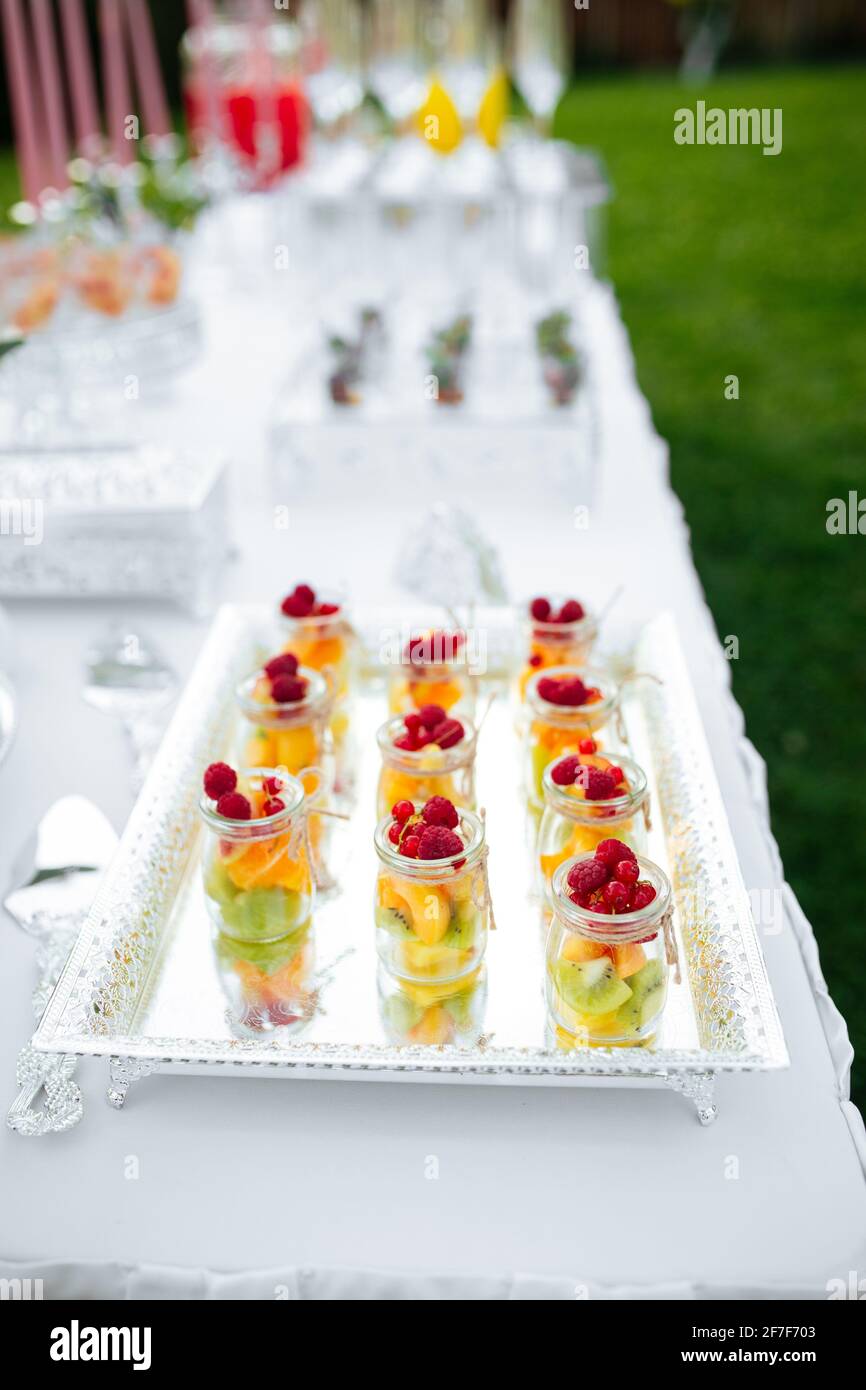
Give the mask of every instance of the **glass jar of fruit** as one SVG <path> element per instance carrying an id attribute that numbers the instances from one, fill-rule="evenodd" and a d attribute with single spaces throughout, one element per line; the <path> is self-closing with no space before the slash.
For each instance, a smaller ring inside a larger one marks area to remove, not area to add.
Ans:
<path id="1" fill-rule="evenodd" d="M 588 663 L 598 632 L 596 620 L 576 598 L 551 597 L 536 597 L 518 609 L 521 637 L 521 667 L 519 677 L 519 693 L 522 700 L 532 676 L 545 669 L 564 666 L 582 668 Z"/>
<path id="2" fill-rule="evenodd" d="M 284 637 L 284 651 L 295 656 L 302 667 L 317 671 L 327 679 L 334 699 L 328 720 L 335 762 L 335 790 L 339 796 L 350 797 L 354 786 L 356 753 L 353 741 L 352 716 L 352 699 L 359 644 L 341 597 L 334 595 L 322 598 L 309 585 L 299 584 L 281 601 L 280 622 Z"/>
<path id="3" fill-rule="evenodd" d="M 393 715 L 417 712 L 427 706 L 438 706 L 451 716 L 473 715 L 476 684 L 470 672 L 466 649 L 466 636 L 465 632 L 436 630 L 411 637 L 403 650 L 399 664 L 392 668 L 389 681 L 389 710 Z"/>
<path id="4" fill-rule="evenodd" d="M 539 830 L 537 849 L 540 879 L 545 897 L 549 902 L 553 875 L 562 862 L 577 855 L 594 852 L 601 840 L 616 837 L 638 853 L 646 852 L 648 792 L 646 775 L 637 763 L 625 756 L 605 758 L 598 754 L 595 741 L 582 740 L 578 754 L 569 754 L 547 766 L 543 774 L 544 809 Z"/>
<path id="5" fill-rule="evenodd" d="M 419 983 L 395 978 L 381 967 L 378 972 L 378 992 L 380 1017 L 388 1041 L 400 1045 L 457 1046 L 474 1047 L 483 1033 L 487 993 L 486 968 L 482 966 L 456 981 L 441 983 Z"/>
<path id="6" fill-rule="evenodd" d="M 548 1008 L 554 1023 L 587 1044 L 608 1046 L 644 1044 L 656 1034 L 667 997 L 668 964 L 674 957 L 670 882 L 659 866 L 636 854 L 622 840 L 603 840 L 593 853 L 566 860 L 554 873 L 552 890 L 553 916 L 546 947 L 546 987 Z"/>
<path id="7" fill-rule="evenodd" d="M 382 963 L 393 976 L 423 984 L 458 980 L 474 971 L 480 964 L 486 947 L 490 910 L 484 823 L 474 812 L 457 809 L 449 800 L 436 796 L 424 803 L 399 804 L 396 815 L 387 814 L 378 823 L 374 839 L 380 865 L 376 884 L 375 913 L 377 950 Z"/>
<path id="8" fill-rule="evenodd" d="M 248 766 L 281 767 L 296 777 L 301 771 L 314 765 L 324 770 L 329 779 L 333 771 L 333 760 L 329 721 L 332 705 L 331 690 L 324 676 L 311 668 L 300 666 L 295 654 L 281 653 L 242 681 L 236 689 L 236 700 L 246 722 L 242 730 L 239 760 Z"/>
<path id="9" fill-rule="evenodd" d="M 220 978 L 227 1001 L 230 1025 L 235 1036 L 260 1038 L 264 1035 L 285 1036 L 299 1032 L 313 1017 L 315 1000 L 315 955 L 312 923 L 309 918 L 292 932 L 274 941 L 245 941 L 218 932 L 214 942 L 214 951 Z"/>
<path id="10" fill-rule="evenodd" d="M 446 798 L 456 806 L 471 810 L 475 808 L 475 776 L 476 732 L 471 721 L 451 719 L 440 706 L 427 705 L 418 712 L 392 718 L 379 728 L 377 736 L 382 762 L 377 795 L 377 816 L 381 819 L 395 804 L 424 802 L 436 795 Z"/>
<path id="11" fill-rule="evenodd" d="M 564 754 L 579 752 L 581 743 L 593 742 L 596 754 L 603 745 L 606 727 L 618 710 L 620 689 L 610 676 L 596 669 L 584 669 L 582 674 L 570 667 L 559 667 L 534 674 L 527 687 L 526 697 L 529 720 L 526 732 L 526 791 L 530 803 L 537 807 L 543 806 L 543 773 L 548 764 Z"/>
<path id="12" fill-rule="evenodd" d="M 280 607 L 280 622 L 284 637 L 284 650 L 295 655 L 302 666 L 324 673 L 330 673 L 335 699 L 341 699 L 349 693 L 357 647 L 356 635 L 348 619 L 342 600 L 334 596 L 323 599 L 308 585 L 300 584 L 282 600 Z"/>
<path id="13" fill-rule="evenodd" d="M 272 768 L 254 768 L 238 773 L 225 763 L 214 763 L 205 770 L 200 812 L 206 828 L 206 840 L 201 861 L 207 909 L 219 933 L 243 942 L 271 942 L 296 933 L 309 925 L 315 900 L 308 827 L 308 803 L 303 784 L 298 779 Z"/>

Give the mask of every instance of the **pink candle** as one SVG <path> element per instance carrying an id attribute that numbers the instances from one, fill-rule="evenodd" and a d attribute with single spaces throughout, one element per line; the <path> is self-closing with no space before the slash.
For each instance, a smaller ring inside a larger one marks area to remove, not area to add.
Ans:
<path id="1" fill-rule="evenodd" d="M 54 20 L 49 0 L 31 0 L 38 73 L 46 121 L 48 154 L 48 173 L 50 181 L 56 189 L 63 189 L 68 185 L 67 168 L 68 148 L 63 96 L 54 29 Z"/>
<path id="2" fill-rule="evenodd" d="M 59 7 L 63 25 L 65 55 L 67 60 L 77 150 L 87 158 L 96 157 L 101 145 L 101 128 L 96 98 L 91 54 L 88 35 L 80 0 L 63 0 Z"/>
<path id="3" fill-rule="evenodd" d="M 129 83 L 124 50 L 120 7 L 120 0 L 100 0 L 99 11 L 108 136 L 112 155 L 117 162 L 128 165 L 133 159 L 132 140 L 127 138 L 127 123 L 132 115 Z"/>
<path id="4" fill-rule="evenodd" d="M 208 46 L 210 30 L 214 23 L 214 15 L 211 0 L 187 0 L 187 13 L 190 27 L 200 29 L 205 40 L 202 53 L 196 56 L 194 76 L 196 84 L 200 84 L 203 99 L 201 106 L 206 114 L 205 130 L 210 137 L 219 141 L 223 139 L 223 126 L 222 99 L 219 84 L 219 77 L 213 55 Z M 196 136 L 199 132 L 193 130 L 192 135 Z"/>
<path id="5" fill-rule="evenodd" d="M 36 203 L 44 185 L 39 147 L 39 136 L 30 78 L 33 69 L 28 50 L 29 45 L 19 0 L 3 0 L 3 18 L 6 55 L 15 125 L 18 160 L 24 195 L 29 202 Z"/>
<path id="6" fill-rule="evenodd" d="M 172 131 L 147 0 L 128 0 L 127 17 L 137 86 L 144 116 L 144 123 L 148 134 L 161 138 Z"/>

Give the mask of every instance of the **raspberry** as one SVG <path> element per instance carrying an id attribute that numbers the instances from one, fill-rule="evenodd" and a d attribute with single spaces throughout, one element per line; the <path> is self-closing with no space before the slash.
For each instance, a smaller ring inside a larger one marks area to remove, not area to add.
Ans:
<path id="1" fill-rule="evenodd" d="M 575 755 L 568 755 L 555 764 L 551 771 L 551 778 L 556 785 L 567 786 L 574 784 L 580 767 L 580 759 Z"/>
<path id="2" fill-rule="evenodd" d="M 629 891 L 625 885 L 615 880 L 611 880 L 603 887 L 603 900 L 615 911 L 624 911 L 628 899 Z"/>
<path id="3" fill-rule="evenodd" d="M 311 608 L 315 605 L 315 591 L 309 586 L 305 584 L 297 584 L 294 591 L 294 596 L 306 603 Z"/>
<path id="4" fill-rule="evenodd" d="M 540 698 L 550 703 L 563 706 L 577 707 L 586 703 L 587 690 L 582 679 L 578 676 L 561 678 L 549 677 L 542 677 L 537 683 L 537 691 Z"/>
<path id="5" fill-rule="evenodd" d="M 319 616 L 332 616 L 336 614 L 340 611 L 340 605 L 332 602 L 323 602 L 316 606 L 316 614 Z"/>
<path id="6" fill-rule="evenodd" d="M 439 825 L 427 825 L 421 834 L 418 852 L 418 857 L 425 860 L 435 860 L 447 858 L 460 853 L 464 848 L 462 840 L 449 828 Z"/>
<path id="7" fill-rule="evenodd" d="M 401 826 L 395 823 L 390 826 L 388 830 L 388 837 L 392 844 L 399 845 L 401 834 Z"/>
<path id="8" fill-rule="evenodd" d="M 292 653 L 286 652 L 277 655 L 270 659 L 263 667 L 265 674 L 272 680 L 281 675 L 293 677 L 297 673 L 299 664 L 298 659 Z"/>
<path id="9" fill-rule="evenodd" d="M 539 622 L 545 622 L 549 621 L 551 612 L 551 607 L 550 603 L 546 598 L 538 597 L 533 600 L 530 605 L 530 613 L 533 619 Z"/>
<path id="10" fill-rule="evenodd" d="M 597 751 L 597 744 L 592 738 L 585 738 L 580 741 L 578 746 L 580 754 L 589 755 L 594 755 Z"/>
<path id="11" fill-rule="evenodd" d="M 637 863 L 629 859 L 624 859 L 615 865 L 614 876 L 621 883 L 628 886 L 635 884 L 638 880 L 639 870 Z"/>
<path id="12" fill-rule="evenodd" d="M 205 794 L 213 800 L 217 800 L 225 794 L 233 792 L 237 785 L 237 776 L 234 770 L 225 763 L 219 762 L 210 765 L 204 773 L 203 782 Z"/>
<path id="13" fill-rule="evenodd" d="M 401 843 L 399 851 L 402 856 L 414 858 L 418 856 L 420 841 L 419 837 L 415 835 L 410 835 Z"/>
<path id="14" fill-rule="evenodd" d="M 421 813 L 424 820 L 429 826 L 443 826 L 452 830 L 459 824 L 459 815 L 453 803 L 445 797 L 437 795 L 429 799 L 424 806 Z"/>
<path id="15" fill-rule="evenodd" d="M 634 910 L 639 910 L 649 905 L 656 898 L 656 891 L 652 884 L 645 880 L 638 880 L 635 885 L 633 893 Z"/>
<path id="16" fill-rule="evenodd" d="M 312 604 L 296 592 L 284 597 L 280 608 L 284 615 L 293 618 L 301 618 L 308 617 L 312 610 Z"/>
<path id="17" fill-rule="evenodd" d="M 428 704 L 421 708 L 418 715 L 421 724 L 430 731 L 435 730 L 447 717 L 447 713 L 441 706 L 434 704 Z"/>
<path id="18" fill-rule="evenodd" d="M 302 678 L 280 675 L 271 683 L 271 692 L 273 700 L 279 704 L 294 703 L 303 699 L 306 693 L 307 683 Z"/>
<path id="19" fill-rule="evenodd" d="M 443 751 L 456 745 L 464 738 L 465 732 L 464 725 L 455 719 L 446 719 L 436 727 L 432 734 L 432 739 Z"/>
<path id="20" fill-rule="evenodd" d="M 610 798 L 615 794 L 616 784 L 609 772 L 592 766 L 588 766 L 581 769 L 580 781 L 585 790 L 585 796 L 587 800 L 605 800 Z"/>
<path id="21" fill-rule="evenodd" d="M 262 807 L 262 817 L 268 817 L 285 810 L 285 803 L 278 797 L 267 798 Z"/>
<path id="22" fill-rule="evenodd" d="M 555 703 L 576 708 L 586 703 L 588 692 L 584 683 L 578 676 L 572 679 L 560 681 L 559 686 L 559 697 Z"/>
<path id="23" fill-rule="evenodd" d="M 414 808 L 413 803 L 407 799 L 402 799 L 393 805 L 391 814 L 399 822 L 401 826 L 414 814 Z"/>
<path id="24" fill-rule="evenodd" d="M 580 861 L 572 867 L 567 877 L 567 884 L 580 896 L 585 896 L 604 885 L 607 881 L 607 872 L 604 865 L 593 859 Z"/>
<path id="25" fill-rule="evenodd" d="M 218 815 L 230 820 L 250 820 L 252 809 L 247 797 L 235 791 L 222 794 L 217 802 L 216 809 Z"/>
<path id="26" fill-rule="evenodd" d="M 556 620 L 561 623 L 572 623 L 581 620 L 585 615 L 585 611 L 582 605 L 574 599 L 570 599 L 564 603 L 560 609 Z"/>
<path id="27" fill-rule="evenodd" d="M 595 859 L 611 870 L 622 861 L 627 859 L 637 864 L 637 857 L 629 847 L 617 839 L 607 839 L 600 842 L 595 851 Z"/>

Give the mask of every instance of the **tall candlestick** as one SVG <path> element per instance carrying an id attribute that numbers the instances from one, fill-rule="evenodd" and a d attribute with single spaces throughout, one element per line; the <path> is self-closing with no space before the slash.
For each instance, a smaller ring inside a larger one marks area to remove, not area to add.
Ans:
<path id="1" fill-rule="evenodd" d="M 132 141 L 127 138 L 127 120 L 132 115 L 130 91 L 123 40 L 120 7 L 120 0 L 101 0 L 99 9 L 108 136 L 113 157 L 121 164 L 127 164 L 133 160 Z"/>
<path id="2" fill-rule="evenodd" d="M 35 204 L 44 185 L 39 144 L 39 134 L 31 84 L 32 65 L 30 60 L 28 39 L 19 0 L 3 0 L 3 18 L 6 55 L 15 125 L 17 154 L 24 195 L 28 201 Z"/>
<path id="3" fill-rule="evenodd" d="M 130 40 L 137 87 L 142 108 L 147 133 L 155 137 L 163 137 L 170 133 L 171 127 L 165 93 L 147 0 L 128 0 L 127 15 Z"/>
<path id="4" fill-rule="evenodd" d="M 87 158 L 95 158 L 101 145 L 101 126 L 98 112 L 89 39 L 82 6 L 82 0 L 62 0 L 59 7 L 63 26 L 65 54 L 68 62 L 69 82 L 77 150 Z"/>
<path id="5" fill-rule="evenodd" d="M 56 44 L 51 0 L 31 0 L 38 75 L 46 121 L 49 180 L 56 189 L 64 189 L 68 184 L 67 170 L 68 148 L 63 93 Z"/>

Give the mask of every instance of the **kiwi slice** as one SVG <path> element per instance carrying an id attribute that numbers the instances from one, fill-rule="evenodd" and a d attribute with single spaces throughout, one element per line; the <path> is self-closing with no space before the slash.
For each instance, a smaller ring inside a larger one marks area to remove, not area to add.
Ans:
<path id="1" fill-rule="evenodd" d="M 383 1009 L 386 1023 L 397 1035 L 401 1037 L 418 1024 L 424 1015 L 425 1010 L 423 1006 L 416 1003 L 403 993 L 390 995 L 384 1002 Z"/>
<path id="2" fill-rule="evenodd" d="M 205 891 L 210 898 L 222 906 L 233 901 L 240 890 L 232 881 L 219 859 L 214 858 L 206 874 L 205 881 Z"/>
<path id="3" fill-rule="evenodd" d="M 216 944 L 217 954 L 221 962 L 228 963 L 238 960 L 255 966 L 266 975 L 272 975 L 294 957 L 304 944 L 309 932 L 310 922 L 309 918 L 293 932 L 274 941 L 243 941 L 221 934 L 217 938 Z"/>
<path id="4" fill-rule="evenodd" d="M 234 899 L 222 905 L 223 923 L 228 934 L 247 941 L 266 941 L 284 937 L 297 928 L 307 917 L 309 910 L 308 898 L 290 889 L 273 887 L 254 889 L 238 893 Z"/>
<path id="5" fill-rule="evenodd" d="M 553 759 L 550 749 L 541 744 L 535 744 L 531 750 L 531 762 L 534 797 L 539 803 L 543 801 L 543 774 L 546 767 Z"/>
<path id="6" fill-rule="evenodd" d="M 406 916 L 395 909 L 380 906 L 375 909 L 375 918 L 376 926 L 401 939 L 416 939 L 412 926 Z"/>
<path id="7" fill-rule="evenodd" d="M 479 932 L 481 913 L 470 900 L 459 904 L 441 944 L 453 950 L 468 950 L 475 944 Z"/>
<path id="8" fill-rule="evenodd" d="M 635 1030 L 645 1027 L 660 1011 L 664 1003 L 666 982 L 665 972 L 660 960 L 653 959 L 646 962 L 639 971 L 628 978 L 628 984 L 631 990 L 631 997 L 619 1007 L 617 1016 L 623 1027 Z"/>
<path id="9" fill-rule="evenodd" d="M 577 962 L 560 959 L 553 968 L 553 978 L 556 989 L 566 1004 L 577 1012 L 586 1015 L 600 1015 L 615 1011 L 631 999 L 632 988 L 618 977 L 610 957 L 605 955 L 592 960 Z"/>

